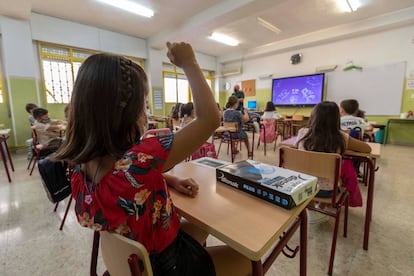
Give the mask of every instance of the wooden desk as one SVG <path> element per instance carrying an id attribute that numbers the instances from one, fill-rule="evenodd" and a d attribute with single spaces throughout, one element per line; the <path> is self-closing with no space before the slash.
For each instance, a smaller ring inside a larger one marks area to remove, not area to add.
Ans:
<path id="1" fill-rule="evenodd" d="M 216 182 L 215 169 L 188 162 L 175 166 L 169 173 L 181 177 L 191 177 L 199 183 L 199 195 L 194 199 L 177 192 L 173 189 L 170 190 L 172 195 L 174 204 L 180 214 L 191 222 L 210 233 L 252 261 L 254 275 L 264 275 L 300 225 L 300 275 L 306 275 L 307 218 L 305 209 L 311 198 L 293 209 L 287 210 L 276 206 L 223 184 Z M 277 243 L 276 247 L 270 256 L 262 263 L 261 258 Z"/>
<path id="2" fill-rule="evenodd" d="M 381 157 L 381 144 L 368 142 L 367 143 L 371 148 L 371 153 L 364 153 L 351 151 L 349 150 L 345 151 L 344 158 L 356 160 L 363 162 L 368 166 L 366 183 L 368 187 L 367 190 L 367 197 L 365 219 L 364 232 L 363 249 L 368 250 L 370 224 L 372 217 L 373 204 L 374 194 L 375 176 L 376 166 L 376 159 Z M 296 137 L 292 137 L 288 139 L 281 142 L 281 145 L 295 147 Z"/>
<path id="3" fill-rule="evenodd" d="M 370 228 L 370 224 L 372 217 L 373 204 L 374 194 L 375 174 L 376 168 L 376 159 L 381 157 L 381 144 L 377 143 L 372 143 L 368 142 L 372 150 L 371 153 L 365 153 L 349 151 L 347 150 L 345 153 L 344 158 L 347 158 L 360 161 L 365 163 L 368 167 L 367 173 L 368 177 L 367 182 L 366 182 L 368 186 L 367 191 L 367 199 L 365 217 L 364 232 L 363 249 L 368 251 L 369 236 Z"/>
<path id="4" fill-rule="evenodd" d="M 14 171 L 14 166 L 11 157 L 9 149 L 7 144 L 7 140 L 9 136 L 11 130 L 9 129 L 4 129 L 0 130 L 0 152 L 3 162 L 6 173 L 8 177 L 9 182 L 11 182 L 11 178 L 8 167 L 8 161 L 9 161 L 12 171 Z"/>

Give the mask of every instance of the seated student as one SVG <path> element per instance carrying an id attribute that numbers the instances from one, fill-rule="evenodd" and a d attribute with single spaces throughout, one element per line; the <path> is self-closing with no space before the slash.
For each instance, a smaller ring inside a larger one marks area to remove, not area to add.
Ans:
<path id="1" fill-rule="evenodd" d="M 223 110 L 221 108 L 219 103 L 217 101 L 217 107 L 219 111 L 220 120 L 222 121 L 223 119 Z"/>
<path id="2" fill-rule="evenodd" d="M 248 121 L 249 117 L 247 109 L 245 111 L 243 115 L 240 110 L 237 110 L 239 103 L 238 98 L 234 96 L 230 96 L 226 105 L 226 109 L 223 114 L 223 121 L 226 122 L 236 122 L 238 125 L 238 131 L 236 135 L 238 139 L 243 140 L 246 146 L 248 153 L 248 155 L 249 159 L 252 155 L 252 152 L 250 150 L 248 137 L 246 133 L 242 128 L 243 123 Z M 238 153 L 238 151 L 235 147 L 232 152 Z"/>
<path id="3" fill-rule="evenodd" d="M 190 102 L 188 103 L 183 105 L 181 109 L 181 114 L 182 118 L 181 119 L 181 123 L 180 127 L 182 128 L 195 119 L 195 113 L 194 106 L 192 102 Z"/>
<path id="4" fill-rule="evenodd" d="M 219 125 L 219 118 L 215 101 L 198 64 L 191 46 L 186 43 L 167 43 L 169 60 L 176 66 L 181 67 L 186 74 L 190 84 L 197 115 L 196 119 L 176 133 L 141 139 L 146 122 L 145 113 L 145 100 L 149 91 L 147 75 L 139 65 L 124 57 L 103 53 L 90 56 L 81 65 L 73 90 L 67 130 L 67 140 L 54 159 L 68 161 L 77 165 L 71 178 L 72 194 L 76 201 L 76 213 L 79 223 L 94 230 L 115 232 L 142 243 L 149 253 L 152 268 L 154 276 L 197 275 L 209 276 L 216 275 L 251 275 L 251 261 L 227 246 L 206 248 L 201 245 L 205 239 L 196 239 L 183 229 L 167 185 L 172 183 L 163 174 L 185 159 L 206 141 L 211 134 Z M 179 180 L 177 190 L 186 191 Z M 113 112 L 99 112 L 103 110 L 110 110 Z M 196 187 L 190 184 L 191 191 Z M 89 99 L 97 100 L 92 103 Z"/>
<path id="5" fill-rule="evenodd" d="M 341 125 L 341 129 L 347 131 L 347 130 L 360 129 L 361 133 L 360 134 L 362 138 L 363 136 L 364 131 L 366 128 L 370 128 L 370 124 L 366 122 L 363 118 L 359 117 L 357 117 L 357 114 L 359 110 L 359 104 L 357 100 L 353 99 L 349 99 L 341 101 L 340 106 L 340 113 L 341 117 L 340 119 Z"/>
<path id="6" fill-rule="evenodd" d="M 37 108 L 37 105 L 32 103 L 28 103 L 27 105 L 26 103 L 25 109 L 29 114 L 28 119 L 31 126 L 34 124 L 35 120 L 35 118 L 34 118 L 32 113 L 35 108 Z"/>
<path id="7" fill-rule="evenodd" d="M 249 118 L 248 122 L 252 123 L 252 124 L 254 128 L 256 133 L 259 133 L 260 131 L 260 114 L 256 112 L 250 111 L 248 111 L 248 114 Z"/>
<path id="8" fill-rule="evenodd" d="M 43 148 L 48 147 L 52 148 L 56 148 L 60 145 L 61 141 L 60 134 L 60 128 L 61 122 L 57 121 L 52 121 L 49 117 L 48 110 L 41 108 L 35 108 L 33 111 L 33 115 L 36 121 L 34 123 L 32 127 L 35 131 L 36 129 L 38 143 L 37 147 Z"/>
<path id="9" fill-rule="evenodd" d="M 64 111 L 64 115 L 66 122 L 68 120 L 69 114 L 69 104 L 65 106 Z"/>
<path id="10" fill-rule="evenodd" d="M 320 103 L 313 108 L 309 122 L 307 127 L 299 129 L 296 144 L 299 149 L 312 151 L 344 154 L 346 149 L 359 152 L 371 152 L 371 148 L 367 143 L 351 137 L 340 129 L 340 115 L 338 107 L 335 102 L 324 101 Z M 355 207 L 362 206 L 362 198 L 360 193 L 355 170 L 353 169 L 351 160 L 344 160 L 341 171 L 342 185 L 347 189 L 350 194 L 350 206 Z M 332 183 L 326 183 L 319 181 L 320 192 L 317 195 L 317 197 L 330 197 L 332 194 Z"/>
<path id="11" fill-rule="evenodd" d="M 273 119 L 277 120 L 282 118 L 282 116 L 277 112 L 274 104 L 272 101 L 268 101 L 266 104 L 266 107 L 262 116 L 261 117 L 262 120 Z"/>
<path id="12" fill-rule="evenodd" d="M 181 103 L 176 103 L 172 108 L 171 112 L 169 116 L 171 124 L 171 130 L 174 132 L 180 129 L 181 123 L 181 111 L 183 104 Z"/>

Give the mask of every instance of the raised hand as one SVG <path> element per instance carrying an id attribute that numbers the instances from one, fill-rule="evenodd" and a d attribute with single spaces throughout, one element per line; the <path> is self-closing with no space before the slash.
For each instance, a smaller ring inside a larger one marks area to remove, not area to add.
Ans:
<path id="1" fill-rule="evenodd" d="M 176 43 L 172 43 L 168 42 L 166 43 L 168 50 L 167 55 L 171 62 L 175 65 L 179 67 L 183 68 L 188 65 L 192 65 L 197 64 L 193 49 L 192 48 L 190 44 L 184 42 Z"/>

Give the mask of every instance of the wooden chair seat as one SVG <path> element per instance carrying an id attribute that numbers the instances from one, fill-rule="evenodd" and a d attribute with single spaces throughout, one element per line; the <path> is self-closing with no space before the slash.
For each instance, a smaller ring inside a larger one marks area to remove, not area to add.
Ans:
<path id="1" fill-rule="evenodd" d="M 280 147 L 280 161 L 279 166 L 299 172 L 315 176 L 332 184 L 332 196 L 328 198 L 324 198 L 316 197 L 307 207 L 307 208 L 335 218 L 328 271 L 328 275 L 332 275 L 337 239 L 341 210 L 343 206 L 345 213 L 344 218 L 344 238 L 347 234 L 349 195 L 346 189 L 340 189 L 338 194 L 338 187 L 340 187 L 340 172 L 342 161 L 342 159 L 340 155 L 336 153 L 324 153 L 300 150 L 290 147 Z M 317 201 L 319 204 L 323 203 L 333 208 L 322 209 L 314 207 Z"/>
<path id="2" fill-rule="evenodd" d="M 95 231 L 94 234 L 93 244 L 91 260 L 90 275 L 97 276 L 97 262 L 99 247 L 99 243 L 101 243 L 101 252 L 104 263 L 107 270 L 103 275 L 118 276 L 152 276 L 153 273 L 149 255 L 145 247 L 140 243 L 113 232 L 103 231 Z"/>

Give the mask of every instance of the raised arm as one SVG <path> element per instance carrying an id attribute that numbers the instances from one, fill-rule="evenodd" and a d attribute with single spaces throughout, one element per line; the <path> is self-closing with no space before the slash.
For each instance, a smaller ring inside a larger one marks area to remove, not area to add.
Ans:
<path id="1" fill-rule="evenodd" d="M 191 88 L 193 101 L 197 116 L 193 121 L 178 131 L 175 136 L 170 154 L 164 166 L 164 170 L 167 170 L 183 160 L 203 144 L 212 134 L 219 125 L 220 121 L 218 109 L 212 92 L 206 81 L 204 76 L 197 62 L 193 51 L 190 45 L 184 42 L 172 44 L 167 42 L 168 51 L 167 55 L 172 63 L 184 70 Z"/>

